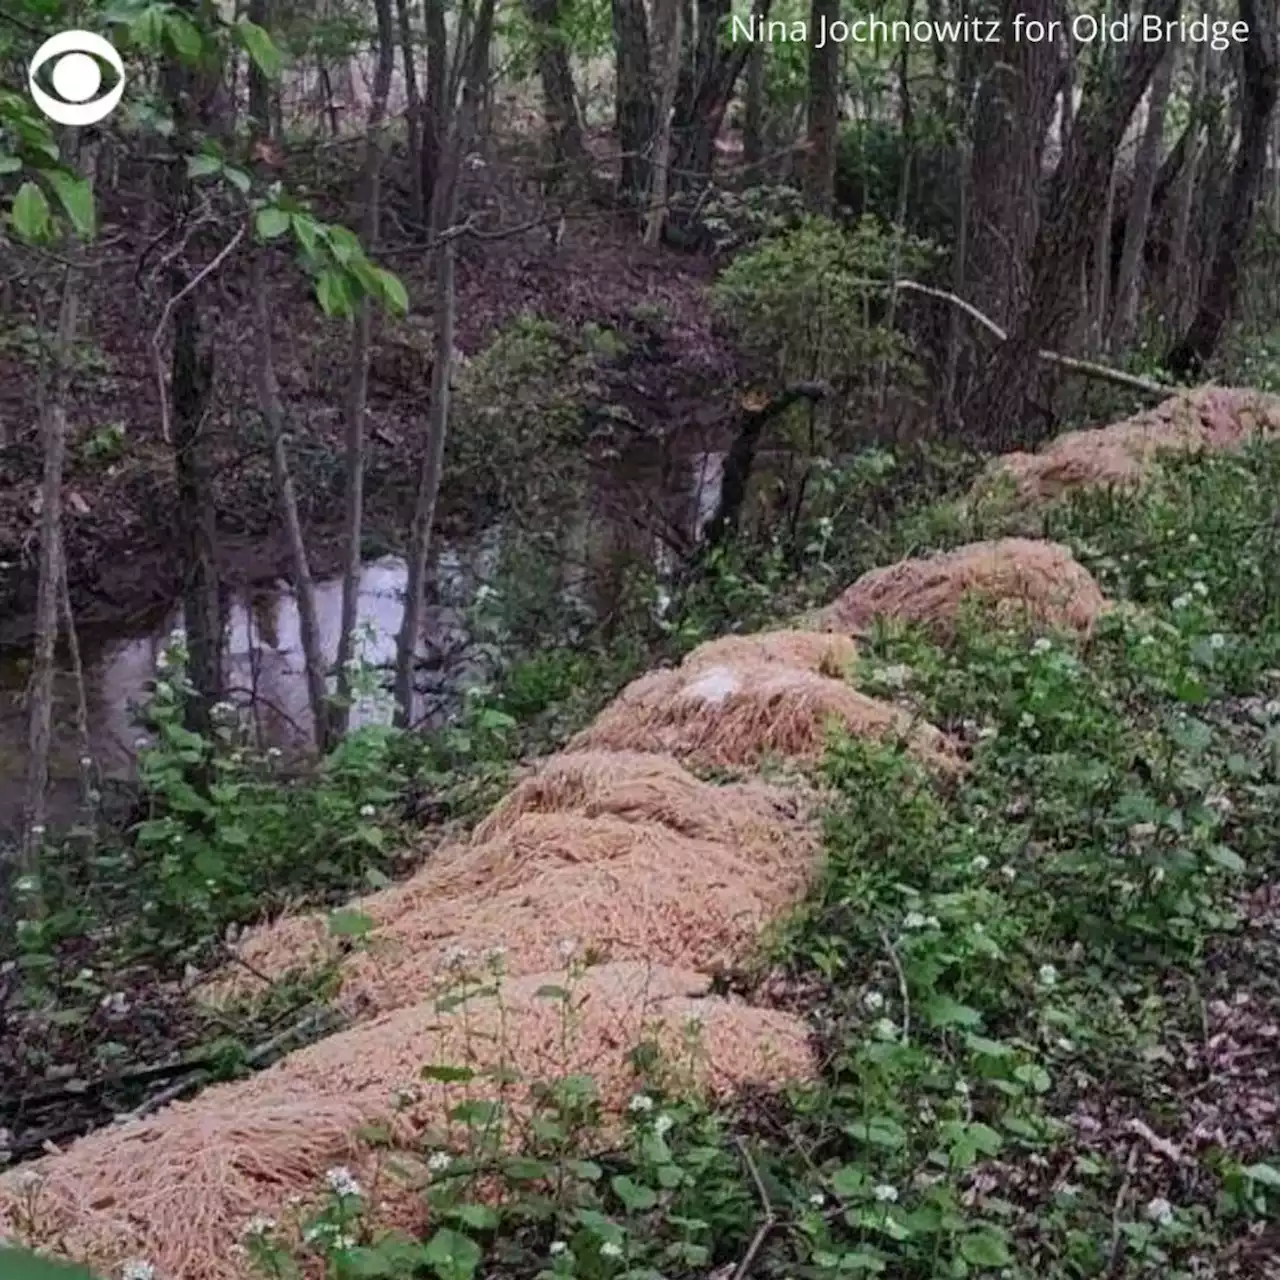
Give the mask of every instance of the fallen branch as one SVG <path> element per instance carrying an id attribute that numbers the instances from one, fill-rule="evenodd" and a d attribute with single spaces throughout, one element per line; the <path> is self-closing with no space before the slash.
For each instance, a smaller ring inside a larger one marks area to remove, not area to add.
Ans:
<path id="1" fill-rule="evenodd" d="M 1067 356 L 1049 350 L 1041 350 L 1036 353 L 1040 360 L 1086 377 L 1107 382 L 1156 397 L 1163 398 L 1178 392 L 1177 386 L 1160 382 L 1095 362 Z M 959 309 L 1002 343 L 1009 341 L 1006 331 L 972 304 L 951 292 L 905 279 L 885 281 L 867 279 L 854 282 L 862 286 L 913 292 L 944 302 Z"/>
<path id="2" fill-rule="evenodd" d="M 907 980 L 899 958 L 886 931 L 882 927 L 879 932 L 882 943 L 897 977 L 903 1008 L 901 1041 L 904 1045 L 909 1043 L 910 1035 L 910 1001 Z"/>
<path id="3" fill-rule="evenodd" d="M 744 1280 L 765 1240 L 776 1224 L 776 1215 L 757 1167 L 745 1142 L 739 1137 L 737 1143 L 755 1186 L 760 1201 L 764 1216 L 746 1252 L 733 1273 L 733 1280 Z"/>

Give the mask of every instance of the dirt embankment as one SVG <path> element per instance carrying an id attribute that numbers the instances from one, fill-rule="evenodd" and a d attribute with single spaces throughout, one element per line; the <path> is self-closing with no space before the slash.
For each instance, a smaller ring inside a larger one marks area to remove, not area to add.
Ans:
<path id="1" fill-rule="evenodd" d="M 175 494 L 170 453 L 160 438 L 160 412 L 149 346 L 163 303 L 138 289 L 137 264 L 148 242 L 140 201 L 118 198 L 104 210 L 105 262 L 87 285 L 69 416 L 70 435 L 65 483 L 65 535 L 73 597 L 82 627 L 118 628 L 139 623 L 171 603 L 181 587 L 181 558 L 173 539 Z M 601 363 L 599 382 L 605 401 L 636 440 L 706 424 L 723 414 L 734 365 L 727 348 L 713 335 L 702 299 L 708 264 L 666 251 L 646 251 L 622 230 L 597 221 L 572 225 L 558 249 L 542 233 L 465 245 L 459 269 L 458 349 L 469 357 L 484 349 L 500 326 L 525 312 L 574 328 L 590 322 L 611 328 L 625 340 L 626 351 Z M 200 293 L 202 313 L 213 334 L 217 384 L 208 429 L 224 572 L 229 587 L 278 578 L 288 569 L 249 372 L 254 336 L 249 326 L 248 263 L 244 258 L 218 274 Z M 290 418 L 295 478 L 317 573 L 335 567 L 343 500 L 342 413 L 350 362 L 346 326 L 321 314 L 300 271 L 281 257 L 270 275 L 279 379 Z M 421 252 L 393 244 L 384 260 L 404 281 L 413 304 L 408 318 L 380 323 L 370 370 L 365 527 L 369 550 L 380 553 L 400 548 L 411 520 L 417 435 L 423 423 L 430 387 L 430 297 Z M 24 642 L 34 604 L 38 541 L 40 459 L 33 295 L 16 299 L 28 312 L 0 330 L 0 408 L 13 444 L 0 454 L 0 647 Z M 465 535 L 476 515 L 457 486 L 445 485 L 439 519 L 444 537 Z"/>

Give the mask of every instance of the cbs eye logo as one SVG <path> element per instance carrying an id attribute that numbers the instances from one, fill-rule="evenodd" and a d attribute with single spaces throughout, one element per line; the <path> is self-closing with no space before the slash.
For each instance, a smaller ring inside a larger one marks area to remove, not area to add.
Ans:
<path id="1" fill-rule="evenodd" d="M 124 67 L 120 56 L 111 44 L 101 36 L 82 30 L 69 30 L 55 35 L 39 47 L 29 65 L 28 87 L 35 104 L 45 116 L 59 124 L 71 126 L 87 126 L 97 123 L 113 111 L 121 101 L 125 85 Z M 104 62 L 115 74 L 115 86 L 91 102 L 102 87 Z M 46 64 L 52 64 L 48 77 L 56 97 L 41 86 L 37 77 Z"/>

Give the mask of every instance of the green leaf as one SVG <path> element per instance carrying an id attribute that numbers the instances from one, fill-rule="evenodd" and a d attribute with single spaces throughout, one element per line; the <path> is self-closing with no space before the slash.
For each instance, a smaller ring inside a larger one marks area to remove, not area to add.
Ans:
<path id="1" fill-rule="evenodd" d="M 464 1225 L 475 1230 L 488 1231 L 496 1229 L 501 1221 L 497 1212 L 489 1206 L 473 1203 L 463 1203 L 449 1210 L 449 1215 Z"/>
<path id="2" fill-rule="evenodd" d="M 347 265 L 358 256 L 362 256 L 362 250 L 357 236 L 347 228 L 339 225 L 332 225 L 326 228 L 326 237 L 335 260 L 341 265 Z"/>
<path id="3" fill-rule="evenodd" d="M 1280 1189 L 1280 1170 L 1267 1163 L 1258 1163 L 1243 1168 L 1241 1172 L 1243 1176 L 1270 1188 Z"/>
<path id="4" fill-rule="evenodd" d="M 267 78 L 273 79 L 278 75 L 281 65 L 281 55 L 268 33 L 261 27 L 243 18 L 237 25 L 236 31 L 240 41 L 254 63 Z"/>
<path id="5" fill-rule="evenodd" d="M 932 998 L 925 1003 L 923 1011 L 930 1024 L 938 1028 L 955 1025 L 967 1027 L 975 1027 L 981 1025 L 982 1019 L 981 1014 L 976 1010 L 960 1003 L 945 995 L 939 995 Z"/>
<path id="6" fill-rule="evenodd" d="M 479 1246 L 467 1236 L 450 1228 L 445 1227 L 436 1232 L 424 1250 L 424 1260 L 441 1280 L 471 1280 L 479 1265 L 482 1255 Z"/>
<path id="7" fill-rule="evenodd" d="M 165 32 L 174 49 L 182 59 L 188 62 L 196 62 L 202 53 L 203 41 L 199 29 L 186 18 L 177 13 L 170 12 L 165 15 Z"/>
<path id="8" fill-rule="evenodd" d="M 28 181 L 20 187 L 14 199 L 10 215 L 14 229 L 20 238 L 30 243 L 44 238 L 48 233 L 50 225 L 50 208 L 44 192 L 36 183 Z"/>
<path id="9" fill-rule="evenodd" d="M 471 1068 L 442 1065 L 429 1065 L 421 1068 L 420 1075 L 425 1079 L 448 1083 L 467 1082 L 474 1078 L 475 1073 Z"/>
<path id="10" fill-rule="evenodd" d="M 658 1197 L 652 1189 L 641 1185 L 626 1176 L 619 1175 L 610 1180 L 610 1185 L 629 1213 L 643 1212 L 654 1208 L 658 1202 Z"/>
<path id="11" fill-rule="evenodd" d="M 845 1127 L 849 1136 L 872 1145 L 892 1149 L 899 1149 L 906 1144 L 906 1132 L 899 1123 L 890 1117 L 877 1117 L 865 1122 L 858 1122 Z"/>
<path id="12" fill-rule="evenodd" d="M 258 236 L 264 241 L 274 239 L 285 233 L 289 229 L 292 220 L 289 214 L 274 206 L 269 206 L 258 211 L 256 218 L 256 228 Z"/>
<path id="13" fill-rule="evenodd" d="M 1235 851 L 1224 845 L 1212 846 L 1208 851 L 1208 856 L 1213 862 L 1227 870 L 1237 874 L 1247 871 L 1247 864 Z"/>
<path id="14" fill-rule="evenodd" d="M 0 1274 L 7 1280 L 94 1280 L 92 1273 L 82 1266 L 53 1261 L 22 1249 L 0 1244 Z"/>
<path id="15" fill-rule="evenodd" d="M 337 315 L 345 316 L 350 314 L 350 302 L 345 281 L 341 274 L 331 269 L 322 272 L 318 278 L 316 288 L 318 300 L 326 315 L 332 316 Z"/>
<path id="16" fill-rule="evenodd" d="M 292 230 L 302 250 L 309 256 L 314 255 L 319 241 L 320 229 L 315 219 L 307 215 L 293 214 L 291 218 Z"/>
<path id="17" fill-rule="evenodd" d="M 376 274 L 381 286 L 382 297 L 389 308 L 398 314 L 402 315 L 407 314 L 409 307 L 409 298 L 406 289 L 397 276 L 390 272 L 380 268 L 375 268 Z"/>
<path id="18" fill-rule="evenodd" d="M 331 936 L 340 937 L 361 937 L 366 935 L 374 928 L 374 921 L 368 916 L 353 910 L 340 910 L 331 914 L 328 921 L 328 931 Z"/>
<path id="19" fill-rule="evenodd" d="M 981 1230 L 967 1234 L 961 1238 L 959 1249 L 964 1260 L 975 1265 L 991 1267 L 1000 1267 L 1009 1264 L 1011 1257 L 1003 1235 L 994 1230 Z"/>
<path id="20" fill-rule="evenodd" d="M 220 173 L 224 166 L 221 158 L 208 153 L 200 153 L 187 158 L 187 175 L 192 179 L 209 176 Z"/>
<path id="21" fill-rule="evenodd" d="M 0 175 L 8 174 L 20 171 L 23 163 L 19 157 L 13 155 L 5 154 L 0 156 Z"/>
<path id="22" fill-rule="evenodd" d="M 227 165 L 224 171 L 226 178 L 243 194 L 247 194 L 251 188 L 252 181 L 249 175 L 244 170 Z"/>

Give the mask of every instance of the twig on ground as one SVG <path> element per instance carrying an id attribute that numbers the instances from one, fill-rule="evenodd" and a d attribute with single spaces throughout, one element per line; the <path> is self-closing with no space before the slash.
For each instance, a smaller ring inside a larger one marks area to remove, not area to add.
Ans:
<path id="1" fill-rule="evenodd" d="M 736 1142 L 749 1171 L 759 1197 L 764 1216 L 747 1250 L 733 1273 L 733 1280 L 744 1280 L 765 1240 L 775 1225 L 777 1220 L 775 1212 L 754 1160 L 745 1142 L 739 1137 Z"/>
<path id="2" fill-rule="evenodd" d="M 1132 1118 L 1126 1124 L 1128 1131 L 1143 1139 L 1152 1149 L 1175 1164 L 1185 1163 L 1186 1158 L 1178 1147 L 1170 1141 L 1159 1136 L 1142 1119 Z"/>

